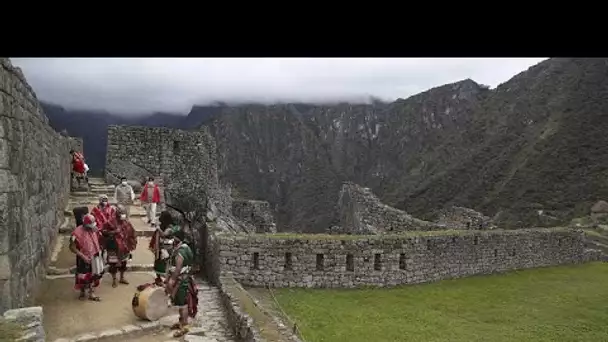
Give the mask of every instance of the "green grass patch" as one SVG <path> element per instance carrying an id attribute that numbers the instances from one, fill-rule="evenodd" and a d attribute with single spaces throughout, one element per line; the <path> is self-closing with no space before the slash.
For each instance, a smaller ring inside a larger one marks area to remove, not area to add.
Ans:
<path id="1" fill-rule="evenodd" d="M 574 341 L 606 341 L 608 334 L 608 285 L 608 263 L 589 263 L 588 264 L 524 270 L 498 275 L 482 276 L 442 281 L 437 283 L 405 286 L 388 289 L 373 288 L 357 289 L 281 289 L 276 291 L 277 300 L 290 317 L 296 321 L 307 342 L 347 342 L 414 341 L 418 342 L 499 341 Z"/>
<path id="2" fill-rule="evenodd" d="M 20 338 L 23 332 L 23 327 L 13 322 L 8 321 L 4 320 L 0 320 L 0 342 L 4 342 L 15 341 Z"/>

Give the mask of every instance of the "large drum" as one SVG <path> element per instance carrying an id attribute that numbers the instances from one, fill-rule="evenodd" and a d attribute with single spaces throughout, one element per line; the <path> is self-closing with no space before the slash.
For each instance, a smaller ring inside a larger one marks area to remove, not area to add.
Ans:
<path id="1" fill-rule="evenodd" d="M 151 321 L 155 321 L 166 315 L 168 312 L 168 298 L 165 292 L 165 289 L 161 287 L 149 286 L 142 290 L 135 293 L 132 302 L 133 313 L 139 318 Z"/>

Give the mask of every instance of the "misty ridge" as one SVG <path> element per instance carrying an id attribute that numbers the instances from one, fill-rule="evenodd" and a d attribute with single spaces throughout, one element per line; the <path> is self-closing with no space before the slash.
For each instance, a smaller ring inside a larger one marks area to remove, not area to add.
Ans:
<path id="1" fill-rule="evenodd" d="M 114 124 L 196 129 L 204 124 L 216 140 L 220 181 L 231 184 L 239 197 L 266 200 L 272 205 L 276 215 L 278 229 L 323 232 L 336 221 L 335 215 L 341 183 L 350 181 L 371 189 L 383 202 L 422 219 L 433 220 L 440 209 L 455 205 L 474 209 L 488 215 L 503 229 L 568 224 L 571 219 L 587 215 L 591 206 L 600 199 L 608 199 L 608 143 L 606 114 L 608 107 L 607 59 L 553 58 L 538 63 L 492 89 L 469 79 L 441 85 L 403 99 L 388 102 L 371 97 L 364 103 L 343 102 L 330 104 L 302 103 L 244 103 L 218 102 L 207 105 L 194 105 L 186 116 L 173 113 L 152 113 L 138 117 L 87 111 L 72 111 L 44 102 L 43 109 L 55 129 L 84 139 L 85 155 L 95 173 L 104 169 L 108 125 Z"/>

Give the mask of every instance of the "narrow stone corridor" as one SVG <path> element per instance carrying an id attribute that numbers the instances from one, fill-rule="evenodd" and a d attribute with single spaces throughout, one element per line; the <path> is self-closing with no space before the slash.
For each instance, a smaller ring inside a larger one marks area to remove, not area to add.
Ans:
<path id="1" fill-rule="evenodd" d="M 174 338 L 169 326 L 177 321 L 177 312 L 175 308 L 170 308 L 166 316 L 157 321 L 151 322 L 139 319 L 132 311 L 131 301 L 138 285 L 153 281 L 153 255 L 148 249 L 149 240 L 153 230 L 144 220 L 145 212 L 138 202 L 131 208 L 131 221 L 138 234 L 138 245 L 129 264 L 129 271 L 126 275 L 131 284 L 112 288 L 110 276 L 106 275 L 97 291 L 102 300 L 98 302 L 79 301 L 77 292 L 73 289 L 73 269 L 76 257 L 68 250 L 68 237 L 74 227 L 72 208 L 79 206 L 88 206 L 89 210 L 98 203 L 99 196 L 106 193 L 112 202 L 113 186 L 105 184 L 102 179 L 90 179 L 90 187 L 88 192 L 72 192 L 66 214 L 66 223 L 61 230 L 46 280 L 42 285 L 36 300 L 43 308 L 47 341 L 68 342 L 80 342 L 106 340 L 166 342 L 175 341 L 227 342 L 235 341 L 228 325 L 217 288 L 203 281 L 197 281 L 199 302 L 198 316 L 190 322 L 190 334 L 178 339 Z"/>

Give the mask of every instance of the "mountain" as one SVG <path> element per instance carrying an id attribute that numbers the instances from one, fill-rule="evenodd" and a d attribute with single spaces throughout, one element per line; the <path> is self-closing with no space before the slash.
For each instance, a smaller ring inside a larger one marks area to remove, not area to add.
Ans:
<path id="1" fill-rule="evenodd" d="M 121 123 L 193 129 L 203 124 L 209 127 L 217 140 L 219 173 L 222 180 L 233 184 L 240 196 L 267 200 L 276 208 L 279 229 L 317 232 L 324 231 L 334 220 L 335 207 L 341 183 L 347 180 L 369 187 L 385 202 L 421 218 L 433 219 L 437 210 L 450 205 L 470 207 L 493 217 L 501 226 L 515 228 L 533 225 L 559 224 L 586 213 L 593 202 L 608 197 L 608 122 L 608 59 L 554 58 L 535 65 L 492 90 L 469 79 L 437 87 L 416 95 L 389 103 L 375 101 L 370 104 L 254 104 L 194 106 L 187 117 L 157 114 L 130 120 L 110 114 L 60 111 L 48 117 L 57 130 L 66 128 L 71 135 L 85 136 L 85 151 L 94 169 L 103 167 L 107 124 Z"/>
<path id="2" fill-rule="evenodd" d="M 183 116 L 167 113 L 151 113 L 147 115 L 131 116 L 122 116 L 100 111 L 74 110 L 67 110 L 60 106 L 42 101 L 41 105 L 49 120 L 50 125 L 57 131 L 61 131 L 65 130 L 69 135 L 83 138 L 85 156 L 87 160 L 87 164 L 91 169 L 91 174 L 101 174 L 105 164 L 105 159 L 107 144 L 107 129 L 108 125 L 138 125 L 152 127 L 165 127 L 180 128 L 183 122 Z"/>

